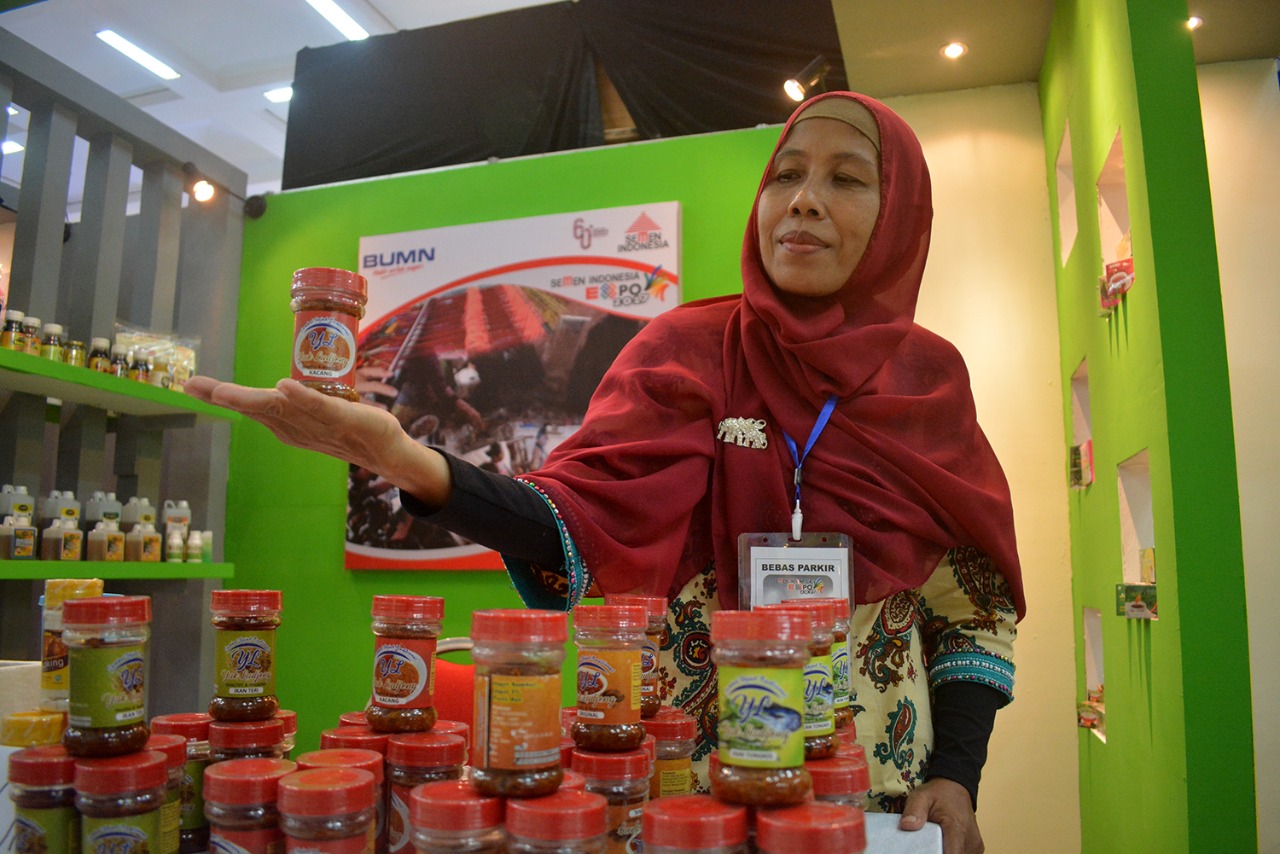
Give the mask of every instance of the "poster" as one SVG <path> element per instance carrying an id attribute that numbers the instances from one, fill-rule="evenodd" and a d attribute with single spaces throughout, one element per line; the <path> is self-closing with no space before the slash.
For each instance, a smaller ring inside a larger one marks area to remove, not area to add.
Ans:
<path id="1" fill-rule="evenodd" d="M 680 303 L 679 202 L 664 202 L 364 237 L 360 241 L 358 270 L 369 282 L 368 302 L 360 333 L 357 360 L 357 388 L 366 402 L 389 409 L 416 441 L 438 447 L 489 470 L 513 476 L 538 468 L 552 450 L 580 427 L 589 397 L 618 352 L 651 318 Z M 348 487 L 346 562 L 347 569 L 501 569 L 498 554 L 405 513 L 395 487 L 353 466 Z"/>

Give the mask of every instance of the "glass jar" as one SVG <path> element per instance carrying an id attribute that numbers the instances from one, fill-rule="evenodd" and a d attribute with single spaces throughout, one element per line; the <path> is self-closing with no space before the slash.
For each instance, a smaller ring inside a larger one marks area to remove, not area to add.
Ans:
<path id="1" fill-rule="evenodd" d="M 381 754 L 385 755 L 389 738 L 387 734 L 375 732 L 367 726 L 344 726 L 322 731 L 320 743 L 322 749 L 351 748 L 372 750 Z"/>
<path id="2" fill-rule="evenodd" d="M 648 755 L 642 750 L 614 753 L 600 753 L 579 749 L 574 751 L 573 768 L 585 778 L 585 791 L 603 795 L 608 802 L 607 819 L 607 851 L 611 854 L 627 854 L 635 849 L 641 832 L 643 812 L 648 799 L 651 762 Z"/>
<path id="3" fill-rule="evenodd" d="M 462 778 L 466 754 L 465 741 L 459 735 L 429 733 L 408 733 L 391 736 L 388 741 L 386 757 L 387 797 L 387 848 L 391 853 L 411 852 L 410 791 L 417 785 L 445 780 L 453 780 Z"/>
<path id="4" fill-rule="evenodd" d="M 25 333 L 23 328 L 24 312 L 10 308 L 4 312 L 4 324 L 0 332 L 0 348 L 22 352 L 26 350 Z"/>
<path id="5" fill-rule="evenodd" d="M 466 748 L 465 756 L 469 757 L 471 748 L 471 728 L 468 724 L 461 722 L 442 719 L 438 719 L 430 731 L 435 734 L 447 734 L 460 736 L 464 741 Z"/>
<path id="6" fill-rule="evenodd" d="M 213 590 L 211 596 L 212 625 L 215 629 L 215 678 L 214 695 L 209 705 L 209 714 L 217 721 L 260 721 L 272 719 L 279 709 L 275 686 L 275 634 L 281 621 L 282 595 L 279 590 Z"/>
<path id="7" fill-rule="evenodd" d="M 291 754 L 296 745 L 297 725 L 297 715 L 296 711 L 280 709 L 275 716 L 282 724 L 282 740 L 283 758 L 291 758 Z"/>
<path id="8" fill-rule="evenodd" d="M 126 755 L 100 759 L 83 759 L 76 762 L 75 771 L 76 806 L 81 815 L 81 850 L 91 854 L 124 850 L 131 852 L 156 852 L 161 850 L 161 810 L 165 797 L 167 777 L 165 756 L 157 752 L 144 750 Z M 125 839 L 130 842 L 123 850 L 120 842 Z"/>
<path id="9" fill-rule="evenodd" d="M 687 794 L 693 791 L 692 756 L 696 748 L 698 729 L 696 719 L 670 706 L 663 706 L 656 715 L 643 721 L 646 731 L 656 739 L 656 754 L 649 795 L 649 799 Z"/>
<path id="10" fill-rule="evenodd" d="M 792 854 L 799 851 L 831 850 L 849 854 L 862 854 L 866 849 L 865 818 L 861 810 L 837 804 L 812 802 L 778 809 L 761 810 L 756 813 L 756 847 L 759 854 Z"/>
<path id="11" fill-rule="evenodd" d="M 657 714 L 661 704 L 659 688 L 660 670 L 660 652 L 667 629 L 667 598 L 659 596 L 625 595 L 607 595 L 604 602 L 608 605 L 639 605 L 646 609 L 648 621 L 644 631 L 645 636 L 641 658 L 641 717 L 647 719 Z"/>
<path id="12" fill-rule="evenodd" d="M 376 852 L 386 852 L 388 840 L 387 803 L 387 790 L 385 778 L 385 759 L 383 753 L 373 750 L 358 748 L 324 748 L 299 755 L 297 762 L 299 770 L 330 768 L 353 768 L 369 772 L 374 778 L 374 796 L 375 814 L 373 834 Z"/>
<path id="13" fill-rule="evenodd" d="M 141 750 L 149 737 L 146 709 L 146 690 L 151 612 L 151 602 L 148 596 L 118 596 L 66 600 L 63 604 L 63 641 L 68 650 L 69 670 L 68 727 L 63 735 L 63 744 L 74 757 L 97 757 L 117 756 Z"/>
<path id="14" fill-rule="evenodd" d="M 577 650 L 577 715 L 570 732 L 577 746 L 585 750 L 604 752 L 619 752 L 638 749 L 646 734 L 640 722 L 641 658 L 648 618 L 644 606 L 604 605 L 600 606 L 580 606 L 574 611 L 575 643 Z"/>
<path id="15" fill-rule="evenodd" d="M 24 349 L 27 354 L 39 356 L 42 338 L 41 331 L 43 325 L 39 317 L 26 316 L 22 321 Z"/>
<path id="16" fill-rule="evenodd" d="M 776 806 L 803 802 L 811 793 L 811 781 L 804 767 L 804 674 L 812 623 L 808 615 L 789 611 L 716 611 L 712 616 L 712 660 L 718 666 L 719 765 L 710 775 L 712 794 L 723 801 L 750 806 Z"/>
<path id="17" fill-rule="evenodd" d="M 51 322 L 44 324 L 41 334 L 39 354 L 41 358 L 62 363 L 64 347 L 64 328 L 59 324 Z"/>
<path id="18" fill-rule="evenodd" d="M 409 793 L 409 811 L 413 845 L 419 854 L 502 854 L 507 851 L 507 835 L 503 825 L 504 811 L 502 799 L 482 795 L 468 782 L 460 780 L 447 780 L 428 783 L 414 788 Z"/>
<path id="19" fill-rule="evenodd" d="M 472 782 L 483 795 L 528 799 L 553 793 L 563 777 L 559 761 L 559 715 L 564 644 L 568 636 L 566 613 L 532 609 L 493 609 L 473 612 L 471 625 L 472 657 L 475 665 L 476 701 L 472 756 Z"/>
<path id="20" fill-rule="evenodd" d="M 102 337 L 92 337 L 86 359 L 86 367 L 96 372 L 109 373 L 111 364 L 110 340 Z"/>
<path id="21" fill-rule="evenodd" d="M 62 361 L 66 364 L 78 367 L 86 367 L 87 352 L 84 341 L 74 340 L 70 340 L 64 345 L 62 353 Z"/>
<path id="22" fill-rule="evenodd" d="M 354 383 L 359 320 L 364 316 L 368 285 L 364 277 L 348 270 L 314 267 L 299 269 L 293 275 L 290 306 L 295 316 L 294 339 L 291 378 L 322 393 L 355 401 L 359 399 Z"/>
<path id="23" fill-rule="evenodd" d="M 372 697 L 365 713 L 368 727 L 380 732 L 413 732 L 430 730 L 438 716 L 433 704 L 434 670 L 436 647 L 444 612 L 444 599 L 437 597 L 375 595 L 373 599 L 372 611 L 375 640 Z"/>
<path id="24" fill-rule="evenodd" d="M 586 791 L 586 778 L 580 773 L 571 769 L 567 768 L 563 772 L 563 777 L 558 791 Z"/>
<path id="25" fill-rule="evenodd" d="M 186 740 L 182 736 L 169 734 L 157 734 L 153 732 L 147 741 L 144 749 L 158 752 L 165 756 L 166 762 L 167 782 L 164 801 L 161 808 L 161 827 L 160 854 L 177 854 L 180 846 L 180 833 L 183 771 L 186 760 Z"/>
<path id="26" fill-rule="evenodd" d="M 644 851 L 648 854 L 747 854 L 748 814 L 745 807 L 721 802 L 708 795 L 698 794 L 688 794 L 665 798 L 646 806 L 643 818 Z"/>
<path id="27" fill-rule="evenodd" d="M 841 741 L 847 740 L 849 733 L 844 730 L 854 725 L 854 714 L 852 709 L 853 695 L 850 666 L 852 661 L 850 636 L 851 607 L 849 598 L 841 597 L 833 597 L 826 601 L 832 602 L 835 612 L 833 626 L 832 665 L 832 675 L 834 686 L 834 722 L 837 733 L 841 735 Z"/>
<path id="28" fill-rule="evenodd" d="M 603 854 L 606 850 L 607 812 L 608 804 L 603 796 L 589 792 L 559 791 L 546 796 L 508 801 L 506 805 L 506 826 L 511 854 Z"/>
<path id="29" fill-rule="evenodd" d="M 11 754 L 8 760 L 8 782 L 9 796 L 15 805 L 9 850 L 16 852 L 43 852 L 47 854 L 80 854 L 80 817 L 75 807 L 74 777 L 76 760 L 59 745 L 25 748 Z"/>
<path id="30" fill-rule="evenodd" d="M 129 352 L 127 348 L 121 345 L 113 345 L 111 351 L 111 358 L 108 373 L 114 376 L 121 377 L 127 377 L 131 360 Z"/>
<path id="31" fill-rule="evenodd" d="M 866 763 L 847 756 L 837 756 L 832 758 L 805 762 L 812 779 L 815 801 L 835 803 L 867 809 L 870 784 L 869 769 Z"/>
<path id="32" fill-rule="evenodd" d="M 290 850 L 301 848 L 321 854 L 373 854 L 375 838 L 375 779 L 372 773 L 363 769 L 347 767 L 327 767 L 296 771 L 281 778 L 278 783 L 278 806 L 281 829 L 287 838 L 287 846 Z"/>
<path id="33" fill-rule="evenodd" d="M 284 836 L 279 827 L 277 804 L 279 780 L 297 769 L 296 763 L 283 759 L 259 759 L 232 759 L 209 766 L 204 779 L 204 812 L 208 825 L 209 850 L 216 852 L 250 852 L 254 854 L 276 854 L 284 850 Z"/>
<path id="34" fill-rule="evenodd" d="M 806 761 L 833 757 L 839 744 L 835 733 L 834 708 L 833 649 L 835 610 L 831 599 L 796 599 L 762 606 L 756 610 L 792 610 L 808 614 L 812 621 L 812 634 L 809 644 L 810 656 L 805 666 L 804 752 Z"/>
<path id="35" fill-rule="evenodd" d="M 182 854 L 204 851 L 208 847 L 209 829 L 204 812 L 203 788 L 204 772 L 209 763 L 208 731 L 211 717 L 204 713 L 177 713 L 152 717 L 151 730 L 153 737 L 157 734 L 168 734 L 182 736 L 186 742 L 181 795 L 179 837 L 179 849 Z"/>
<path id="36" fill-rule="evenodd" d="M 210 762 L 216 762 L 242 758 L 283 758 L 283 725 L 280 720 L 273 718 L 266 721 L 227 722 L 213 721 L 209 726 Z"/>

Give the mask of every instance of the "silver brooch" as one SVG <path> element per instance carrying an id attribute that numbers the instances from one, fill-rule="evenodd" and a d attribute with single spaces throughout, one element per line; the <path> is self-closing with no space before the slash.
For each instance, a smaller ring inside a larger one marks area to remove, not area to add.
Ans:
<path id="1" fill-rule="evenodd" d="M 767 449 L 768 440 L 764 432 L 766 421 L 762 419 L 740 418 L 735 417 L 723 419 L 718 426 L 717 439 L 721 441 L 730 442 L 742 447 L 747 447 L 755 449 Z"/>

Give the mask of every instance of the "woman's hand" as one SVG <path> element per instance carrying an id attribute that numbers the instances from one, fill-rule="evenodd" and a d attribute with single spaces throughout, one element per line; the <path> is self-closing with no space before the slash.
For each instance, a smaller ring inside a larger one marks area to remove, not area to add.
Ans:
<path id="1" fill-rule="evenodd" d="M 944 778 L 934 778 L 919 786 L 909 794 L 898 828 L 905 831 L 915 831 L 921 829 L 927 820 L 936 823 L 942 828 L 944 854 L 982 854 L 985 849 L 976 820 L 969 791 L 957 782 Z"/>

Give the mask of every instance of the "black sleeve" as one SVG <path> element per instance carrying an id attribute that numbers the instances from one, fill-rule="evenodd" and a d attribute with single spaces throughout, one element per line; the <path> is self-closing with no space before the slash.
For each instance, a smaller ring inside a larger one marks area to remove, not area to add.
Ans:
<path id="1" fill-rule="evenodd" d="M 975 682 L 957 681 L 942 684 L 935 687 L 932 703 L 932 715 L 934 731 L 934 747 L 926 773 L 926 779 L 941 777 L 960 783 L 969 791 L 975 811 L 981 772 L 987 758 L 988 744 L 997 710 L 1007 702 L 1005 696 L 997 690 Z"/>
<path id="2" fill-rule="evenodd" d="M 538 566 L 558 567 L 564 559 L 560 535 L 552 511 L 535 491 L 507 476 L 486 471 L 440 450 L 446 459 L 452 476 L 452 492 L 449 502 L 442 508 L 435 510 L 407 492 L 401 491 L 400 498 L 404 509 L 415 517 L 435 524 L 486 547 Z"/>

